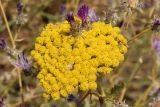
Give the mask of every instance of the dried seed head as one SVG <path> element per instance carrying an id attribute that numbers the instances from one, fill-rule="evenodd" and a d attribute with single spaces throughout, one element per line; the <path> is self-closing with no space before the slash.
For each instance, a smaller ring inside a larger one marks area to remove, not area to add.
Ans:
<path id="1" fill-rule="evenodd" d="M 23 25 L 28 21 L 27 16 L 26 14 L 22 13 L 17 16 L 16 24 L 19 25 Z"/>
<path id="2" fill-rule="evenodd" d="M 17 4 L 17 9 L 18 15 L 16 20 L 16 24 L 19 25 L 23 25 L 27 22 L 28 18 L 27 20 L 27 15 L 23 13 L 23 7 L 24 7 L 22 3 L 19 1 Z"/>
<path id="3" fill-rule="evenodd" d="M 111 23 L 113 25 L 118 25 L 121 19 L 118 14 L 117 11 L 113 11 L 113 9 L 110 9 L 109 11 L 105 13 L 105 23 L 108 23 L 106 24 Z"/>

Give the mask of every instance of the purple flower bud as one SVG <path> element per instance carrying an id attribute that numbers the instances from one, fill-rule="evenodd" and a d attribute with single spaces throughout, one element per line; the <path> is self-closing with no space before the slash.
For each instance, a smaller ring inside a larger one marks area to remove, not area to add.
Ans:
<path id="1" fill-rule="evenodd" d="M 72 94 L 70 94 L 67 99 L 67 101 L 71 102 L 74 101 L 75 101 L 76 97 Z"/>
<path id="2" fill-rule="evenodd" d="M 22 52 L 18 55 L 18 59 L 20 66 L 26 75 L 29 75 L 30 74 L 32 69 L 31 65 L 31 61 L 30 63 L 27 58 L 24 56 L 24 52 Z"/>
<path id="3" fill-rule="evenodd" d="M 153 21 L 152 26 L 152 30 L 160 31 L 160 19 L 158 18 L 157 18 Z"/>
<path id="4" fill-rule="evenodd" d="M 6 42 L 2 39 L 0 39 L 0 49 L 3 50 L 6 48 Z"/>
<path id="5" fill-rule="evenodd" d="M 72 13 L 68 13 L 66 16 L 66 20 L 72 25 L 76 22 L 75 21 L 74 17 Z"/>
<path id="6" fill-rule="evenodd" d="M 92 21 L 93 22 L 98 20 L 98 18 L 96 14 L 95 10 L 91 9 L 89 9 L 89 13 L 88 16 L 91 22 Z"/>
<path id="7" fill-rule="evenodd" d="M 17 8 L 18 14 L 19 16 L 22 12 L 23 6 L 21 2 L 20 1 L 17 3 Z"/>
<path id="8" fill-rule="evenodd" d="M 60 13 L 61 15 L 65 15 L 66 13 L 66 8 L 65 4 L 61 4 L 60 7 Z"/>
<path id="9" fill-rule="evenodd" d="M 89 11 L 89 7 L 85 5 L 81 5 L 83 6 L 80 6 L 78 10 L 77 15 L 82 21 L 84 23 L 88 22 L 87 21 L 87 19 Z"/>
<path id="10" fill-rule="evenodd" d="M 11 63 L 17 67 L 21 68 L 24 72 L 25 75 L 27 76 L 31 74 L 32 68 L 30 60 L 29 62 L 28 59 L 24 56 L 24 52 L 21 52 L 21 53 L 17 55 L 17 60 L 19 61 L 15 62 L 13 62 Z"/>
<path id="11" fill-rule="evenodd" d="M 153 40 L 153 47 L 158 55 L 160 55 L 160 38 L 157 36 L 155 36 Z"/>

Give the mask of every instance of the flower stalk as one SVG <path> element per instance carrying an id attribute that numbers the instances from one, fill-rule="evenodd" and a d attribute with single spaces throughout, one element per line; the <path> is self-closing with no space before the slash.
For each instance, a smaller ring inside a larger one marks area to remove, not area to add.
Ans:
<path id="1" fill-rule="evenodd" d="M 3 4 L 2 6 L 2 1 L 0 0 L 0 6 L 2 13 L 2 15 L 4 19 L 6 26 L 6 27 L 8 31 L 9 36 L 12 44 L 12 47 L 15 48 L 16 46 L 14 41 L 13 36 L 10 29 L 6 15 L 4 11 Z"/>

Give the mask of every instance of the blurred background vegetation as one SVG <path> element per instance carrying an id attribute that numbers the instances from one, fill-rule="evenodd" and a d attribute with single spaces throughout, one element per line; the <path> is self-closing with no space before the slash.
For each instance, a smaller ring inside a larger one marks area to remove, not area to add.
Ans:
<path id="1" fill-rule="evenodd" d="M 96 10 L 97 13 L 101 20 L 108 20 L 116 23 L 115 26 L 121 26 L 122 32 L 129 41 L 128 46 L 128 52 L 125 56 L 125 61 L 121 63 L 119 67 L 106 77 L 104 77 L 100 80 L 103 87 L 104 93 L 107 97 L 106 103 L 106 107 L 128 107 L 125 105 L 136 107 L 160 107 L 160 100 L 158 100 L 158 95 L 160 88 L 160 82 L 159 57 L 156 53 L 153 48 L 153 39 L 155 35 L 160 35 L 159 32 L 148 30 L 151 26 L 154 19 L 160 15 L 160 1 L 158 0 L 115 0 L 23 0 L 19 1 L 23 4 L 23 16 L 19 17 L 17 10 L 17 6 L 18 0 L 0 0 L 1 1 L 13 36 L 15 37 L 16 46 L 17 50 L 21 51 L 24 50 L 27 57 L 30 58 L 30 52 L 33 48 L 34 43 L 36 38 L 40 33 L 44 26 L 49 22 L 54 23 L 61 21 L 65 19 L 65 12 L 71 11 L 76 12 L 79 5 L 81 4 L 85 4 L 92 8 Z M 42 88 L 38 84 L 36 77 L 32 76 L 25 76 L 22 71 L 21 75 L 18 75 L 17 69 L 11 64 L 9 59 L 6 54 L 0 52 L 0 107 L 22 107 L 21 102 L 21 98 L 22 90 L 23 88 L 23 98 L 25 103 L 25 107 L 73 107 L 75 106 L 73 102 L 68 102 L 64 99 L 60 101 L 47 101 L 41 96 L 42 92 Z M 1 11 L 0 12 L 0 37 L 6 40 L 8 45 L 11 47 L 11 43 Z M 90 105 L 90 99 L 91 98 L 87 97 L 84 102 L 84 106 L 89 107 L 99 107 L 98 100 L 95 97 Z M 62 10 L 62 6 L 66 6 L 66 10 Z M 22 80 L 22 89 L 21 86 L 21 82 L 20 77 Z M 107 14 L 110 12 L 112 14 Z"/>

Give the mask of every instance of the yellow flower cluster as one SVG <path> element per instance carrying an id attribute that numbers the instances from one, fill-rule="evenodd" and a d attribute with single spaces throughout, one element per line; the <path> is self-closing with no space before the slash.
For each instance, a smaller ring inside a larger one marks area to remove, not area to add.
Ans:
<path id="1" fill-rule="evenodd" d="M 105 24 L 104 22 L 92 22 L 90 30 L 83 30 L 79 35 L 75 35 L 70 33 L 70 25 L 66 20 L 65 22 L 56 24 L 49 24 L 45 27 L 40 35 L 36 40 L 35 49 L 30 52 L 35 61 L 37 66 L 40 71 L 37 76 L 45 90 L 44 96 L 48 99 L 51 97 L 56 101 L 62 97 L 67 97 L 70 93 L 75 93 L 79 90 L 84 91 L 91 90 L 95 90 L 97 87 L 96 78 L 97 80 L 97 73 L 103 74 L 107 74 L 112 71 L 112 69 L 118 66 L 120 62 L 124 59 L 124 54 L 127 50 L 126 43 L 127 45 L 127 41 L 120 32 L 120 29 L 117 27 L 113 27 L 109 24 Z"/>

